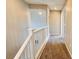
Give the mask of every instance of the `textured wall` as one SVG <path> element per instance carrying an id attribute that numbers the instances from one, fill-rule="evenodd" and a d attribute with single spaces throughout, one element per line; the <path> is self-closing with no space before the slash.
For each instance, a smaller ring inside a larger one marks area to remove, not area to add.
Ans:
<path id="1" fill-rule="evenodd" d="M 60 11 L 50 11 L 49 18 L 49 29 L 50 35 L 60 35 L 61 33 L 61 18 Z"/>
<path id="2" fill-rule="evenodd" d="M 28 30 L 27 29 L 29 26 L 30 17 L 29 8 L 27 4 L 20 0 L 7 0 L 7 4 L 6 8 L 7 6 L 6 10 L 7 14 L 6 13 L 7 17 L 6 15 L 7 18 L 6 23 L 6 28 L 7 26 L 6 30 L 7 34 L 6 35 L 6 56 L 7 54 L 6 58 L 9 59 L 13 59 L 14 55 L 15 56 L 22 44 L 25 40 L 28 34 Z"/>

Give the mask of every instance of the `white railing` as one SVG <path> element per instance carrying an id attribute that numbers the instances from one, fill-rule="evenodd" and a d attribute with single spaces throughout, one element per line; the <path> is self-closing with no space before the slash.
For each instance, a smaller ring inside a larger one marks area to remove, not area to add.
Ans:
<path id="1" fill-rule="evenodd" d="M 44 27 L 38 28 L 34 30 L 32 30 L 32 31 L 29 35 L 26 40 L 23 44 L 14 58 L 15 59 L 37 59 L 39 57 L 40 53 L 44 47 L 47 41 L 48 35 L 48 27 L 46 26 Z"/>
<path id="2" fill-rule="evenodd" d="M 48 27 L 46 26 L 44 27 L 42 27 L 37 29 L 33 31 L 34 33 L 34 38 L 35 42 L 34 46 L 35 50 L 34 48 L 35 52 L 34 53 L 35 59 L 39 58 L 40 55 L 39 55 L 42 50 L 44 47 L 46 43 L 48 35 Z"/>

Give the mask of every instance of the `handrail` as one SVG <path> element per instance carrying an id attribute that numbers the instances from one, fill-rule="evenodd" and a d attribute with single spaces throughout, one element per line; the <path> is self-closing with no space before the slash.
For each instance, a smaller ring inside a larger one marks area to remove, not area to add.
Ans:
<path id="1" fill-rule="evenodd" d="M 31 28 L 29 29 L 30 33 L 23 44 L 14 58 L 15 59 L 19 59 L 19 58 L 21 55 L 26 46 L 30 40 L 30 39 L 32 36 L 33 32 L 34 32 L 36 32 L 46 28 L 48 28 L 48 26 L 43 26 L 45 27 L 41 27 L 34 30 L 32 29 Z M 33 30 L 33 31 L 32 33 L 31 30 Z"/>
<path id="2" fill-rule="evenodd" d="M 44 26 L 44 27 L 37 28 L 34 30 L 32 31 L 35 32 L 36 32 L 46 28 L 48 28 L 48 26 Z"/>
<path id="3" fill-rule="evenodd" d="M 19 59 L 20 56 L 28 43 L 32 35 L 32 33 L 30 33 L 21 47 L 18 52 L 14 58 L 15 59 Z"/>

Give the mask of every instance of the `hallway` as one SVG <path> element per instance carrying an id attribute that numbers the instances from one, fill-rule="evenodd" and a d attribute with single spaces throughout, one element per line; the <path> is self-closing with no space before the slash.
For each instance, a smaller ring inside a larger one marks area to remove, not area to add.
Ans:
<path id="1" fill-rule="evenodd" d="M 71 59 L 72 57 L 71 58 L 72 52 L 72 44 L 71 41 L 72 43 L 71 33 L 72 35 L 71 26 L 72 28 L 71 24 L 72 20 L 71 19 L 71 12 L 72 14 L 71 7 L 71 0 L 66 1 L 66 0 L 36 0 L 7 0 L 7 13 L 6 32 L 7 33 L 6 36 L 6 59 L 38 59 L 40 57 L 40 59 Z M 39 56 L 41 55 L 41 57 Z"/>
<path id="2" fill-rule="evenodd" d="M 42 54 L 41 55 L 40 59 L 71 59 L 71 58 L 64 43 L 60 42 L 55 42 L 57 43 L 53 42 L 52 43 L 52 39 L 48 39 L 50 40 L 48 41 L 46 47 L 44 49 Z"/>

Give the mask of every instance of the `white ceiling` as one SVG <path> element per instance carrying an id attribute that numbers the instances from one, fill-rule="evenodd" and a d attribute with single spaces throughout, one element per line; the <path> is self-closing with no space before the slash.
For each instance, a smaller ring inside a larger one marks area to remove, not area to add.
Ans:
<path id="1" fill-rule="evenodd" d="M 48 5 L 51 10 L 61 10 L 66 2 L 66 0 L 24 0 L 27 2 L 31 4 L 44 4 Z"/>

